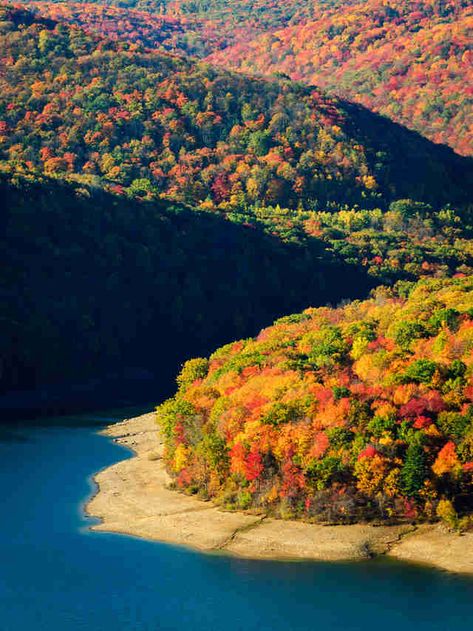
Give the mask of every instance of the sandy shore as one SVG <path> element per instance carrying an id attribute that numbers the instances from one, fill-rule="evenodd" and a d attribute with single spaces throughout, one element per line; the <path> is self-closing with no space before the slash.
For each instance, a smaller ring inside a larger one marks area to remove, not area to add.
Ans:
<path id="1" fill-rule="evenodd" d="M 319 526 L 296 521 L 283 521 L 246 513 L 224 511 L 211 504 L 166 488 L 170 481 L 161 459 L 162 447 L 157 430 L 154 412 L 139 417 L 122 421 L 107 428 L 103 433 L 135 451 L 135 457 L 119 462 L 94 476 L 99 490 L 87 506 L 87 513 L 101 519 L 101 523 L 93 526 L 94 530 L 123 533 L 174 544 L 183 544 L 204 551 L 222 551 L 250 558 L 263 558 L 329 560 L 349 560 L 364 559 L 383 554 L 413 562 L 430 564 L 454 572 L 473 573 L 473 532 L 461 536 L 448 533 L 442 526 L 407 526 L 379 527 L 367 525 L 333 526 Z"/>

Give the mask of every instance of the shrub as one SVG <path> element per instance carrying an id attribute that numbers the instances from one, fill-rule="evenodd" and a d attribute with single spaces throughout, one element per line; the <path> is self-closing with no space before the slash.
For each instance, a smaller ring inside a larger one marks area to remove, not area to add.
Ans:
<path id="1" fill-rule="evenodd" d="M 439 501 L 436 512 L 437 516 L 451 529 L 454 530 L 458 528 L 459 522 L 457 513 L 451 501 L 449 500 L 443 499 Z"/>

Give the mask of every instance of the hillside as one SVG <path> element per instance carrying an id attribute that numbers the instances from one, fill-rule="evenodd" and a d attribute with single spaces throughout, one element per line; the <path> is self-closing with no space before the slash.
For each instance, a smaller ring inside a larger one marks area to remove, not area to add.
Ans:
<path id="1" fill-rule="evenodd" d="M 68 185 L 34 175 L 9 173 L 0 176 L 1 225 L 0 242 L 2 277 L 0 284 L 2 330 L 1 343 L 0 395 L 14 389 L 39 388 L 51 383 L 97 377 L 131 368 L 145 369 L 165 390 L 174 366 L 193 354 L 207 353 L 214 347 L 235 337 L 250 335 L 277 316 L 312 303 L 338 302 L 344 295 L 361 296 L 374 284 L 364 271 L 340 262 L 315 239 L 303 244 L 286 243 L 256 228 L 231 223 L 211 214 L 160 201 L 144 202 L 130 200 L 82 185 Z"/>
<path id="2" fill-rule="evenodd" d="M 363 296 L 376 283 L 431 276 L 442 278 L 471 273 L 473 267 L 471 202 L 473 163 L 365 109 L 284 79 L 253 79 L 158 50 L 150 51 L 154 31 L 142 32 L 135 41 L 121 41 L 131 22 L 118 23 L 107 38 L 52 19 L 17 8 L 1 8 L 0 42 L 3 66 L 0 82 L 1 191 L 3 202 L 2 268 L 3 328 L 0 393 L 114 372 L 116 366 L 141 368 L 156 376 L 155 356 L 158 352 L 169 376 L 175 364 L 234 338 L 250 335 L 279 315 L 302 308 Z M 149 15 L 164 38 L 155 45 L 162 48 L 187 34 L 180 19 Z M 122 9 L 96 6 L 92 16 L 103 33 Z M 126 15 L 141 24 L 142 13 L 130 11 Z M 78 3 L 67 10 L 79 16 Z M 140 40 L 149 35 L 149 46 Z"/>
<path id="3" fill-rule="evenodd" d="M 256 207 L 243 213 L 228 213 L 227 217 L 236 222 L 252 225 L 280 238 L 284 242 L 305 245 L 315 240 L 330 252 L 348 264 L 364 268 L 378 283 L 391 284 L 398 279 L 413 280 L 423 276 L 448 277 L 458 274 L 469 275 L 473 274 L 473 226 L 469 213 L 460 213 L 449 206 L 438 211 L 427 205 L 409 200 L 396 200 L 385 210 L 378 208 L 367 210 L 345 206 L 340 208 L 333 207 L 325 211 L 299 211 L 278 207 Z"/>
<path id="4" fill-rule="evenodd" d="M 327 89 L 331 93 L 361 104 L 423 134 L 435 142 L 449 145 L 462 155 L 473 155 L 472 95 L 469 86 L 472 81 L 471 66 L 472 10 L 467 0 L 419 0 L 415 2 L 395 0 L 387 4 L 383 0 L 319 1 L 296 0 L 280 3 L 269 0 L 229 2 L 225 0 L 121 1 L 99 1 L 95 3 L 68 3 L 40 2 L 26 3 L 42 15 L 81 25 L 96 33 L 151 47 L 204 57 L 210 62 L 256 74 L 283 73 L 292 78 Z"/>
<path id="5" fill-rule="evenodd" d="M 413 2 L 402 0 L 366 0 L 319 12 L 316 17 L 286 28 L 273 30 L 254 39 L 238 42 L 233 48 L 211 55 L 210 62 L 256 74 L 284 73 L 292 78 L 327 89 L 332 93 L 359 103 L 421 133 L 435 142 L 447 144 L 463 155 L 473 155 L 473 105 L 471 87 L 473 81 L 471 43 L 473 31 L 473 9 L 467 0 L 420 0 Z"/>
<path id="6" fill-rule="evenodd" d="M 318 207 L 334 202 L 384 205 L 394 199 L 408 197 L 441 205 L 448 202 L 463 204 L 471 200 L 472 163 L 360 107 L 326 97 L 319 91 L 283 80 L 252 79 L 167 54 L 143 52 L 135 45 L 94 37 L 77 28 L 34 17 L 28 12 L 4 7 L 0 44 L 6 64 L 0 80 L 0 108 L 1 158 L 55 177 L 72 179 L 109 188 L 115 192 L 139 197 L 168 199 L 199 205 L 218 205 L 222 210 L 258 203 Z"/>
<path id="7" fill-rule="evenodd" d="M 229 4 L 227 0 L 91 0 L 87 2 L 66 2 L 62 0 L 36 1 L 23 0 L 23 4 L 41 16 L 74 24 L 100 35 L 138 43 L 148 47 L 203 57 L 240 42 L 248 42 L 265 33 L 296 24 L 323 14 L 327 9 L 339 6 L 342 0 L 287 0 L 283 3 L 278 3 L 273 0 L 237 0 Z"/>
<path id="8" fill-rule="evenodd" d="M 191 55 L 203 58 L 211 53 L 228 45 L 228 40 L 220 25 L 214 21 L 183 15 L 167 15 L 113 5 L 81 2 L 39 2 L 24 2 L 30 10 L 42 17 L 79 26 L 90 33 L 111 39 L 136 44 L 148 49 L 156 49 L 183 55 Z"/>
<path id="9" fill-rule="evenodd" d="M 148 2 L 96 1 L 86 2 L 40 1 L 30 2 L 25 0 L 24 4 L 38 15 L 83 27 L 90 32 L 103 36 L 124 41 L 138 43 L 146 47 L 203 57 L 239 42 L 246 42 L 270 30 L 296 23 L 314 13 L 314 6 L 302 0 L 279 4 L 271 0 L 262 0 L 250 3 L 244 0 L 230 4 L 222 0 L 200 2 L 177 0 L 170 2 Z"/>
<path id="10" fill-rule="evenodd" d="M 87 20 L 86 12 L 94 6 L 109 7 L 123 11 L 135 11 L 152 16 L 165 16 L 180 20 L 187 24 L 204 39 L 208 24 L 213 24 L 223 37 L 222 41 L 225 45 L 229 45 L 240 39 L 246 39 L 266 31 L 290 25 L 312 17 L 329 8 L 346 4 L 347 0 L 286 0 L 282 3 L 271 0 L 208 0 L 87 0 L 83 2 L 75 2 L 73 11 L 78 11 L 78 5 L 84 6 L 83 19 Z M 67 8 L 62 8 L 63 0 L 51 0 L 45 3 L 39 2 L 33 4 L 59 5 L 61 10 L 67 13 Z M 348 0 L 354 3 L 360 0 Z"/>
<path id="11" fill-rule="evenodd" d="M 371 299 L 337 308 L 308 309 L 300 314 L 283 318 L 255 337 L 221 347 L 209 359 L 197 358 L 186 363 L 177 379 L 178 393 L 158 408 L 158 419 L 165 438 L 165 459 L 178 487 L 227 507 L 256 508 L 280 517 L 339 523 L 366 520 L 404 520 L 444 518 L 450 526 L 473 510 L 473 283 L 472 277 L 399 284 L 395 291 L 379 287 Z"/>
<path id="12" fill-rule="evenodd" d="M 275 317 L 310 304 L 336 303 L 348 297 L 362 296 L 377 283 L 428 276 L 445 277 L 473 273 L 472 227 L 451 209 L 435 211 L 424 205 L 405 200 L 392 203 L 389 210 L 294 211 L 280 208 L 259 208 L 247 213 L 230 212 L 224 217 L 163 201 L 130 200 L 79 184 L 62 184 L 57 180 L 14 171 L 3 175 L 0 181 L 2 210 L 1 265 L 2 329 L 0 395 L 13 389 L 42 388 L 56 382 L 87 379 L 140 367 L 165 388 L 176 364 L 193 354 L 206 352 L 230 339 L 251 334 Z M 159 376 L 156 372 L 156 354 L 160 356 Z"/>

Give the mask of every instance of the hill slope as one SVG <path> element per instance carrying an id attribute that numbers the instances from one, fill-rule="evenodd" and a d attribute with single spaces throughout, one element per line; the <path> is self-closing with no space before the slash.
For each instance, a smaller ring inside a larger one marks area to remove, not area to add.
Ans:
<path id="1" fill-rule="evenodd" d="M 337 302 L 345 295 L 362 295 L 373 285 L 364 272 L 340 262 L 317 241 L 300 246 L 286 243 L 257 229 L 231 223 L 216 216 L 164 202 L 152 203 L 128 200 L 94 189 L 76 185 L 66 185 L 45 178 L 38 182 L 30 175 L 9 174 L 0 176 L 1 225 L 0 244 L 2 275 L 0 286 L 2 332 L 1 341 L 0 395 L 12 389 L 37 388 L 55 382 L 95 377 L 130 367 L 144 368 L 163 383 L 176 365 L 191 354 L 209 352 L 212 347 L 238 336 L 251 334 L 278 315 L 311 303 Z"/>
<path id="2" fill-rule="evenodd" d="M 315 16 L 325 9 L 346 4 L 347 0 L 286 0 L 282 3 L 270 0 L 197 0 L 90 0 L 83 2 L 67 3 L 73 5 L 72 11 L 84 22 L 88 21 L 87 12 L 93 12 L 94 5 L 100 7 L 109 7 L 125 15 L 127 11 L 139 12 L 145 20 L 145 15 L 150 16 L 150 24 L 156 16 L 178 20 L 192 32 L 192 38 L 198 38 L 203 44 L 211 31 L 219 32 L 221 46 L 229 46 L 239 40 L 245 41 L 266 31 L 290 25 Z M 47 10 L 54 10 L 51 5 L 57 5 L 59 12 L 67 16 L 71 11 L 61 0 L 53 1 L 25 3 L 29 5 L 45 5 Z M 354 2 L 360 0 L 348 0 Z"/>
<path id="3" fill-rule="evenodd" d="M 252 79 L 166 54 L 141 52 L 136 46 L 93 37 L 76 28 L 33 17 L 30 13 L 4 8 L 0 45 L 5 63 L 0 82 L 0 110 L 1 156 L 6 160 L 59 177 L 71 177 L 141 197 L 159 197 L 197 204 L 208 202 L 236 207 L 254 203 L 325 204 L 332 202 L 375 204 L 406 197 L 426 201 L 464 203 L 471 200 L 472 163 L 356 106 L 328 98 L 318 91 L 285 81 L 269 81 Z"/>
<path id="4" fill-rule="evenodd" d="M 456 524 L 456 513 L 472 512 L 473 458 L 473 280 L 468 278 L 446 281 L 433 280 L 400 285 L 396 293 L 380 287 L 372 299 L 336 309 L 312 309 L 282 319 L 260 333 L 257 338 L 226 345 L 208 359 L 194 359 L 185 364 L 177 380 L 179 387 L 177 394 L 158 408 L 158 417 L 166 442 L 166 461 L 179 487 L 232 507 L 262 509 L 281 517 L 298 517 L 317 521 L 346 522 L 369 519 L 445 518 Z"/>
<path id="5" fill-rule="evenodd" d="M 39 2 L 24 2 L 27 7 L 39 16 L 75 25 L 84 28 L 87 32 L 111 39 L 137 44 L 146 48 L 172 52 L 183 55 L 193 55 L 202 58 L 228 45 L 228 39 L 220 24 L 214 21 L 193 16 L 156 13 L 110 4 L 83 2 Z"/>
<path id="6" fill-rule="evenodd" d="M 447 144 L 463 155 L 472 155 L 473 122 L 471 56 L 473 14 L 468 0 L 418 0 L 414 2 L 395 0 L 387 4 L 383 0 L 319 1 L 296 0 L 280 3 L 269 0 L 229 2 L 225 0 L 175 0 L 171 2 L 143 1 L 100 1 L 94 4 L 41 2 L 27 3 L 43 15 L 82 25 L 97 33 L 164 49 L 208 58 L 210 62 L 256 74 L 284 73 L 293 78 L 326 88 L 332 93 L 357 102 L 421 133 L 435 142 Z"/>
<path id="7" fill-rule="evenodd" d="M 471 42 L 473 34 L 473 9 L 467 0 L 428 0 L 416 1 L 396 0 L 386 3 L 382 0 L 366 0 L 320 13 L 316 18 L 284 29 L 274 30 L 257 38 L 238 43 L 235 47 L 212 55 L 209 60 L 250 73 L 269 74 L 282 71 L 292 78 L 328 89 L 332 93 L 357 102 L 421 133 L 435 142 L 448 144 L 461 154 L 473 155 L 473 104 L 471 86 L 473 79 Z"/>

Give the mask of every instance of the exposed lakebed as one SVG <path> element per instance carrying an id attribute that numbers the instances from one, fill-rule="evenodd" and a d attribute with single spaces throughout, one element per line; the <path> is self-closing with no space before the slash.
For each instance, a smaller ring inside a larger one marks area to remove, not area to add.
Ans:
<path id="1" fill-rule="evenodd" d="M 2 500 L 0 527 L 0 627 L 2 631 L 86 629 L 90 631 L 153 630 L 227 630 L 358 630 L 372 624 L 381 625 L 386 629 L 453 631 L 473 621 L 473 579 L 384 559 L 366 562 L 342 563 L 254 561 L 215 554 L 200 554 L 183 548 L 141 540 L 131 537 L 89 531 L 93 521 L 84 515 L 83 505 L 94 491 L 92 477 L 95 472 L 131 454 L 96 431 L 123 414 L 117 413 L 8 424 L 0 427 L 0 492 Z"/>

